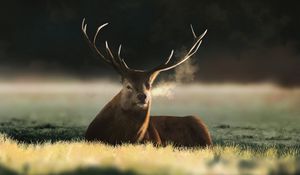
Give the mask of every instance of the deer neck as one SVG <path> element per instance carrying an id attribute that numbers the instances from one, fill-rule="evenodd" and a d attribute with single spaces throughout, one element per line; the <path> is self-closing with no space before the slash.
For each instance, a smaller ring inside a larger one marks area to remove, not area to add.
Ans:
<path id="1" fill-rule="evenodd" d="M 122 109 L 124 117 L 125 117 L 127 122 L 131 123 L 130 126 L 134 129 L 134 133 L 136 133 L 135 141 L 142 141 L 147 130 L 149 125 L 150 117 L 150 109 L 151 101 L 149 101 L 148 107 L 144 109 L 136 110 L 126 110 Z"/>
<path id="2" fill-rule="evenodd" d="M 150 119 L 151 100 L 149 100 L 148 105 L 146 108 L 136 109 L 132 109 L 130 108 L 126 109 L 122 108 L 121 101 L 121 92 L 119 92 L 111 102 L 113 103 L 110 103 L 115 105 L 111 106 L 111 111 L 114 113 L 110 116 L 113 116 L 114 124 L 118 126 L 120 128 L 124 128 L 124 132 L 129 132 L 124 135 L 128 134 L 132 137 L 132 141 L 142 141 L 146 132 L 147 131 Z"/>

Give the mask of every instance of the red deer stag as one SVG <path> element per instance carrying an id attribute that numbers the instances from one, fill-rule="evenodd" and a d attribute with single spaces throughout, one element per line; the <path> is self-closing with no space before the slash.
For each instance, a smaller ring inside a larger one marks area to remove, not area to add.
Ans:
<path id="1" fill-rule="evenodd" d="M 105 44 L 106 48 L 106 56 L 96 46 L 96 41 L 99 31 L 109 23 L 106 23 L 100 26 L 97 30 L 91 42 L 87 34 L 87 25 L 83 18 L 82 27 L 82 31 L 91 49 L 107 63 L 113 67 L 122 77 L 122 89 L 100 112 L 88 127 L 85 136 L 86 140 L 91 141 L 99 141 L 111 144 L 132 143 L 151 142 L 157 145 L 166 145 L 170 143 L 176 146 L 185 147 L 190 147 L 199 146 L 203 147 L 212 145 L 211 137 L 207 128 L 203 122 L 196 116 L 174 117 L 176 116 L 150 116 L 151 100 L 151 94 L 152 84 L 160 72 L 172 69 L 184 62 L 196 53 L 206 32 L 199 36 L 196 35 L 191 25 L 191 29 L 195 40 L 191 48 L 183 58 L 173 64 L 170 61 L 173 55 L 173 49 L 164 63 L 148 71 L 131 69 L 127 65 L 124 60 L 120 55 L 121 49 L 121 45 L 119 46 L 117 55 L 113 54 L 106 40 Z"/>

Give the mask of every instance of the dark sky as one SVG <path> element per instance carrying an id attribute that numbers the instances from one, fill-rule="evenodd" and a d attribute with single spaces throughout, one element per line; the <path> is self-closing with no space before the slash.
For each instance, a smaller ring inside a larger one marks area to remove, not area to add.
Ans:
<path id="1" fill-rule="evenodd" d="M 1 2 L 0 11 L 0 71 L 2 75 L 14 72 L 42 72 L 51 73 L 57 71 L 84 77 L 113 74 L 113 70 L 102 62 L 93 57 L 81 34 L 80 27 L 84 16 L 88 25 L 88 32 L 91 36 L 98 26 L 106 22 L 111 23 L 99 37 L 99 44 L 107 40 L 115 51 L 119 43 L 123 43 L 123 56 L 131 67 L 140 69 L 149 68 L 160 63 L 169 53 L 172 48 L 179 50 L 190 46 L 192 39 L 189 24 L 193 24 L 196 32 L 201 33 L 207 28 L 208 32 L 201 47 L 196 55 L 192 59 L 199 68 L 195 79 L 208 82 L 254 82 L 271 81 L 286 86 L 300 85 L 300 16 L 299 3 L 295 1 L 257 0 L 232 0 L 228 1 L 196 0 L 183 1 L 155 0 L 148 1 L 136 0 L 91 0 L 87 1 L 53 0 L 34 1 L 30 0 L 12 0 Z"/>

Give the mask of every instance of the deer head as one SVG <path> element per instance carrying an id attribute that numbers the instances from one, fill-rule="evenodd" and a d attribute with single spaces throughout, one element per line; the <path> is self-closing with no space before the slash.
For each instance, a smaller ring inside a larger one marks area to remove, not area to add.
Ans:
<path id="1" fill-rule="evenodd" d="M 196 35 L 191 24 L 191 30 L 194 38 L 194 42 L 192 46 L 186 54 L 182 58 L 177 61 L 170 62 L 173 56 L 174 50 L 172 50 L 170 54 L 163 63 L 149 70 L 138 70 L 129 68 L 124 60 L 121 56 L 122 45 L 119 45 L 118 52 L 117 54 L 113 54 L 111 50 L 107 41 L 105 41 L 106 50 L 105 54 L 97 48 L 96 43 L 97 37 L 101 29 L 108 25 L 108 23 L 99 26 L 94 36 L 92 42 L 87 34 L 87 24 L 85 23 L 85 19 L 83 19 L 82 24 L 82 31 L 91 49 L 108 64 L 112 66 L 122 77 L 122 83 L 123 87 L 121 91 L 121 95 L 120 104 L 123 110 L 137 110 L 146 109 L 150 106 L 151 102 L 151 91 L 152 85 L 157 76 L 160 72 L 169 70 L 174 68 L 178 66 L 183 63 L 196 53 L 198 49 L 201 44 L 203 38 L 207 31 L 205 29 L 204 33 L 199 36 Z"/>

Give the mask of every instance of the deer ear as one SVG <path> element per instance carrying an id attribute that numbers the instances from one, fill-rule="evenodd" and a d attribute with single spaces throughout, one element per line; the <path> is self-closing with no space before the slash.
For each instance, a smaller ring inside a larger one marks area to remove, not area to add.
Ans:
<path id="1" fill-rule="evenodd" d="M 156 71 L 152 73 L 149 78 L 149 83 L 152 84 L 158 75 L 159 73 L 159 71 Z"/>

